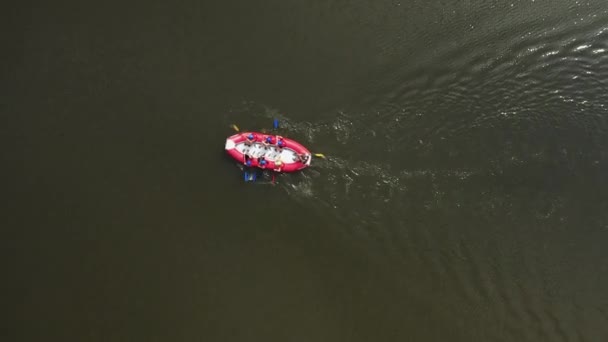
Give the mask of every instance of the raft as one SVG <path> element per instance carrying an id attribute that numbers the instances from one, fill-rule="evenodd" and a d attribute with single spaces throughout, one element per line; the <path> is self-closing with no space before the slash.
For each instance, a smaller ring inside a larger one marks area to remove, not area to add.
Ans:
<path id="1" fill-rule="evenodd" d="M 310 151 L 295 140 L 276 135 L 266 134 L 258 132 L 243 132 L 232 135 L 226 139 L 225 148 L 228 154 L 237 161 L 243 164 L 249 161 L 251 167 L 257 167 L 262 169 L 266 169 L 278 172 L 296 172 L 310 166 L 312 157 Z M 265 160 L 265 165 L 261 165 L 261 160 Z M 266 141 L 270 136 L 270 142 Z M 253 140 L 248 138 L 253 136 Z"/>

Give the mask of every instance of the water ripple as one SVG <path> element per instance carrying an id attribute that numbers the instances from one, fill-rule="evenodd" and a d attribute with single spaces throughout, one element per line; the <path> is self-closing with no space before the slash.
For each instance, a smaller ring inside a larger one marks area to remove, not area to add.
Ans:
<path id="1" fill-rule="evenodd" d="M 583 205 L 566 194 L 578 191 L 592 194 L 608 168 L 608 51 L 608 14 L 590 6 L 571 5 L 576 17 L 565 20 L 553 6 L 518 2 L 519 9 L 503 4 L 488 5 L 496 14 L 487 17 L 473 11 L 459 16 L 457 4 L 438 9 L 428 28 L 412 27 L 371 4 L 350 10 L 352 20 L 364 28 L 378 54 L 370 60 L 372 70 L 361 78 L 357 98 L 346 108 L 327 113 L 325 121 L 305 122 L 281 115 L 282 127 L 289 135 L 322 149 L 328 159 L 314 161 L 312 168 L 298 176 L 281 178 L 280 186 L 295 200 L 342 219 L 341 234 L 368 243 L 371 254 L 384 255 L 408 266 L 420 264 L 439 291 L 456 293 L 463 300 L 446 304 L 445 310 L 455 317 L 465 313 L 479 321 L 487 340 L 550 341 L 594 340 L 574 316 L 584 314 L 586 309 L 577 309 L 558 292 L 568 275 L 549 255 L 555 256 L 573 238 L 577 221 L 584 220 L 590 207 L 607 200 L 600 194 Z M 426 39 L 447 28 L 443 39 L 423 44 Z M 592 226 L 604 227 L 608 224 L 599 217 Z M 275 110 L 262 115 L 266 120 L 277 115 Z M 579 243 L 591 243 L 593 239 L 579 236 Z M 359 15 L 363 9 L 370 11 L 369 16 Z M 409 46 L 427 46 L 415 51 Z M 382 12 L 384 25 L 377 24 Z M 593 301 L 578 297 L 588 305 Z M 565 295 L 578 296 L 572 290 Z"/>

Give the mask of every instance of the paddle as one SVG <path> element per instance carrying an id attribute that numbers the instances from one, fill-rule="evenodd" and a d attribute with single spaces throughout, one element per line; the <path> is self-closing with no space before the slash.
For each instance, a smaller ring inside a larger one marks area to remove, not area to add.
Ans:
<path id="1" fill-rule="evenodd" d="M 249 172 L 246 170 L 244 170 L 244 181 L 247 182 L 252 181 L 250 182 L 255 182 L 256 180 L 256 176 L 255 171 Z M 239 132 L 240 131 L 237 125 L 233 124 L 231 124 L 230 127 L 237 132 Z"/>

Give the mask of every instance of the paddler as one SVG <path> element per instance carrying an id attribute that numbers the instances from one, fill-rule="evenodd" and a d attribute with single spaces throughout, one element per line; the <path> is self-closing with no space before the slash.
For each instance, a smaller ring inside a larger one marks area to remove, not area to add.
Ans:
<path id="1" fill-rule="evenodd" d="M 274 144 L 274 141 L 272 136 L 265 136 L 263 140 L 263 144 L 264 144 L 266 150 L 268 150 L 270 145 Z"/>
<path id="2" fill-rule="evenodd" d="M 281 136 L 277 136 L 277 147 L 279 154 L 282 150 L 284 146 L 285 148 L 285 143 L 282 137 Z"/>
<path id="3" fill-rule="evenodd" d="M 265 169 L 267 165 L 267 161 L 266 161 L 264 156 L 262 156 L 258 158 L 258 165 L 259 167 Z"/>
<path id="4" fill-rule="evenodd" d="M 282 162 L 280 159 L 277 159 L 275 162 L 275 167 L 274 171 L 279 172 L 283 171 L 282 170 L 283 163 Z"/>
<path id="5" fill-rule="evenodd" d="M 247 155 L 252 146 L 254 141 L 255 137 L 252 133 L 250 133 L 246 136 L 246 140 L 244 142 L 246 149 L 244 149 L 243 153 Z"/>

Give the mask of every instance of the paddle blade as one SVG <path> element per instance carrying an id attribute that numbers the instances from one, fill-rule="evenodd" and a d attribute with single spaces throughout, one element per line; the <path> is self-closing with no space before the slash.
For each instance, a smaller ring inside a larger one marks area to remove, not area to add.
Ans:
<path id="1" fill-rule="evenodd" d="M 236 124 L 231 124 L 230 127 L 237 132 L 239 132 L 239 130 L 238 126 L 234 125 Z"/>
<path id="2" fill-rule="evenodd" d="M 324 155 L 320 153 L 316 153 L 312 155 L 315 155 L 313 156 L 324 159 L 326 158 L 325 155 Z"/>

